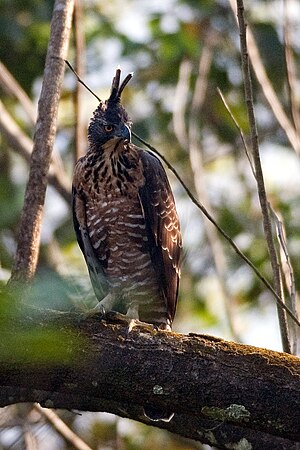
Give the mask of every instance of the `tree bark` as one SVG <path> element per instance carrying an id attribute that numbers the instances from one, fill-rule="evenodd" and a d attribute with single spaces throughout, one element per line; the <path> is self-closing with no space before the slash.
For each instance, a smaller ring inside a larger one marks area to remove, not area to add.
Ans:
<path id="1" fill-rule="evenodd" d="M 58 106 L 65 65 L 64 61 L 66 57 L 69 40 L 74 3 L 74 0 L 55 0 L 51 24 L 51 28 L 41 93 L 38 105 L 38 116 L 35 129 L 34 144 L 31 156 L 30 172 L 26 190 L 19 231 L 16 254 L 10 280 L 14 283 L 19 281 L 23 282 L 29 281 L 33 278 L 36 268 L 38 257 L 42 216 L 52 152 L 55 137 Z"/>
<path id="2" fill-rule="evenodd" d="M 234 343 L 203 335 L 185 335 L 136 327 L 129 333 L 123 323 L 109 323 L 96 316 L 86 319 L 75 313 L 60 313 L 48 311 L 43 316 L 34 314 L 21 319 L 23 313 L 10 320 L 3 320 L 5 332 L 0 341 L 0 406 L 21 402 L 37 402 L 46 407 L 109 412 L 168 430 L 177 434 L 212 445 L 217 448 L 262 449 L 296 449 L 300 439 L 300 359 L 286 354 Z M 150 405 L 175 414 L 170 422 L 151 422 L 143 413 L 143 406 Z M 17 340 L 17 349 L 7 355 L 10 339 Z"/>

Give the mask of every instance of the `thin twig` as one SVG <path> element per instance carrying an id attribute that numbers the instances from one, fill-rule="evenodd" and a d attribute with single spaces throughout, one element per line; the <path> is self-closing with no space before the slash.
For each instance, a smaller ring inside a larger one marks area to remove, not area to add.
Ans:
<path id="1" fill-rule="evenodd" d="M 277 235 L 278 242 L 280 247 L 280 252 L 281 266 L 287 290 L 288 290 L 290 307 L 296 317 L 298 317 L 296 304 L 296 300 L 297 296 L 296 291 L 295 278 L 293 269 L 289 255 L 286 239 L 284 226 L 282 218 L 280 218 L 278 213 L 276 213 L 270 205 L 270 210 L 274 218 L 276 227 Z M 290 322 L 290 331 L 293 354 L 297 354 L 297 330 L 295 327 L 293 322 Z"/>
<path id="2" fill-rule="evenodd" d="M 231 118 L 234 124 L 239 132 L 247 158 L 249 162 L 252 173 L 255 179 L 255 171 L 250 151 L 249 151 L 244 134 L 241 128 L 233 114 L 221 90 L 218 86 L 217 90 L 223 103 Z"/>
<path id="3" fill-rule="evenodd" d="M 275 218 L 278 238 L 285 260 L 288 269 L 289 281 L 287 284 L 289 291 L 293 308 L 296 315 L 296 301 L 295 303 L 296 296 L 295 279 L 292 265 L 290 259 L 287 246 L 287 242 L 286 242 L 284 226 L 282 221 L 272 208 L 271 210 Z"/>
<path id="4" fill-rule="evenodd" d="M 76 433 L 72 431 L 58 415 L 53 411 L 49 409 L 42 407 L 38 404 L 36 402 L 34 406 L 37 411 L 49 421 L 57 431 L 77 449 L 80 450 L 92 450 Z"/>
<path id="5" fill-rule="evenodd" d="M 243 78 L 244 78 L 245 97 L 251 137 L 252 149 L 252 154 L 258 191 L 258 194 L 261 207 L 264 232 L 271 263 L 273 275 L 274 288 L 278 296 L 281 297 L 281 280 L 278 260 L 274 242 L 266 192 L 263 173 L 260 158 L 257 128 L 254 107 L 253 93 L 248 54 L 246 34 L 246 24 L 244 18 L 244 9 L 243 0 L 237 0 L 237 10 L 240 33 L 240 40 Z M 278 307 L 278 312 L 282 343 L 284 351 L 290 353 L 291 349 L 289 339 L 287 321 L 286 315 L 282 308 Z"/>
<path id="6" fill-rule="evenodd" d="M 78 74 L 72 66 L 71 63 L 67 60 L 65 60 L 65 62 L 69 68 L 74 74 L 76 77 L 78 82 L 82 84 L 100 103 L 101 101 L 101 100 L 86 84 L 79 76 Z"/>
<path id="7" fill-rule="evenodd" d="M 20 280 L 25 281 L 31 280 L 34 275 L 37 265 L 39 249 L 41 225 L 44 203 L 53 146 L 55 137 L 58 105 L 64 70 L 64 61 L 67 52 L 74 4 L 74 0 L 55 0 L 50 35 L 45 67 L 43 84 L 38 106 L 38 118 L 35 132 L 34 145 L 31 157 L 31 163 L 28 183 L 26 189 L 15 258 L 10 281 L 15 282 Z"/>

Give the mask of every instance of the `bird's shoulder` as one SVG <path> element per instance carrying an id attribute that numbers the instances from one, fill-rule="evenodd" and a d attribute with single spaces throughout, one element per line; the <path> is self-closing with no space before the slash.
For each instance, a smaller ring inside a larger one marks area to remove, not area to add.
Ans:
<path id="1" fill-rule="evenodd" d="M 75 165 L 73 173 L 73 182 L 72 180 L 73 189 L 78 189 L 80 186 L 82 182 L 86 177 L 85 175 L 88 167 L 87 166 L 87 155 L 84 155 L 84 156 L 78 159 Z"/>

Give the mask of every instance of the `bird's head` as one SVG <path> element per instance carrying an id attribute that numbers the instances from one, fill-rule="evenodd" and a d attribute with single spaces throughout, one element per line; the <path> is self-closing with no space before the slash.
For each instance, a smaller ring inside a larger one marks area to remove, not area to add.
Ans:
<path id="1" fill-rule="evenodd" d="M 99 147 L 109 140 L 118 137 L 130 142 L 131 138 L 131 122 L 126 111 L 121 104 L 121 96 L 122 92 L 132 77 L 132 73 L 129 74 L 120 85 L 121 70 L 118 68 L 112 82 L 110 97 L 104 102 L 101 101 L 94 113 L 89 125 L 88 132 L 88 140 L 92 146 Z"/>

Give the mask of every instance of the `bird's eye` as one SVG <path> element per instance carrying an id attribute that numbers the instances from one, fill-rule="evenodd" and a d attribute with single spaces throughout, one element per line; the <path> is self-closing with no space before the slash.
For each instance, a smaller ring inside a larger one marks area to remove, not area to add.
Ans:
<path id="1" fill-rule="evenodd" d="M 112 132 L 113 130 L 113 126 L 111 125 L 105 125 L 104 128 L 106 132 Z"/>

